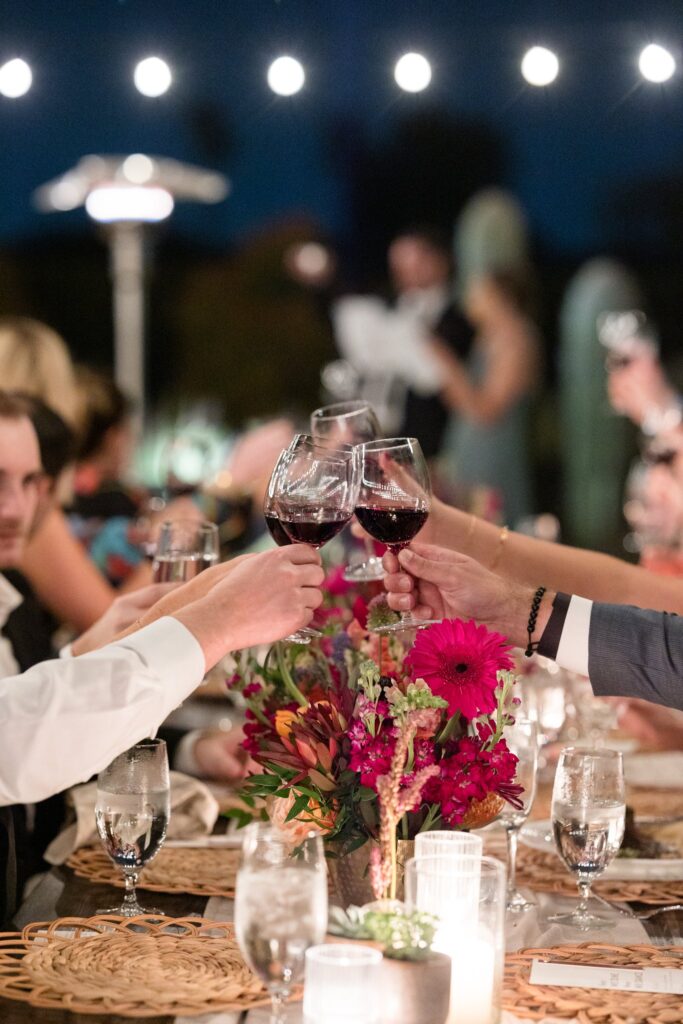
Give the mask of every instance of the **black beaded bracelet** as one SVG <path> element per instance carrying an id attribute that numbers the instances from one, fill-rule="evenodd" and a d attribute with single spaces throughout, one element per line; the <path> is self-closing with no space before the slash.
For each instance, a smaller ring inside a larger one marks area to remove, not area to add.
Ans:
<path id="1" fill-rule="evenodd" d="M 546 587 L 540 586 L 535 592 L 532 602 L 527 626 L 528 642 L 525 652 L 525 657 L 531 657 L 538 647 L 538 641 L 532 643 L 532 637 L 536 627 L 536 622 L 542 599 L 546 591 Z"/>

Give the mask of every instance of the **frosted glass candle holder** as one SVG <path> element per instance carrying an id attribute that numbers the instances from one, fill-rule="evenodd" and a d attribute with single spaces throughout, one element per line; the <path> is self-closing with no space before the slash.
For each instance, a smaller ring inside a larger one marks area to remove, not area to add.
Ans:
<path id="1" fill-rule="evenodd" d="M 444 830 L 434 830 L 418 833 L 415 838 L 414 856 L 417 859 L 423 856 L 443 855 L 450 856 L 468 855 L 480 858 L 483 853 L 483 840 L 478 836 L 470 833 Z"/>
<path id="2" fill-rule="evenodd" d="M 367 946 L 359 946 L 348 944 L 324 944 L 309 948 L 306 953 L 305 982 L 303 1006 L 304 1024 L 379 1024 L 381 1017 L 381 971 L 382 955 L 380 951 Z"/>

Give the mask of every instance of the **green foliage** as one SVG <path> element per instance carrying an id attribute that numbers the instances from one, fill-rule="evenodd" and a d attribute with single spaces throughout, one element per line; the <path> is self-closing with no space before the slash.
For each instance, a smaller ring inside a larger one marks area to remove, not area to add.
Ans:
<path id="1" fill-rule="evenodd" d="M 435 933 L 438 926 L 438 919 L 431 915 L 418 911 L 408 911 L 402 904 L 394 902 L 389 909 L 373 909 L 372 905 L 361 907 L 351 906 L 345 911 L 338 907 L 330 907 L 328 929 L 331 934 L 354 939 L 374 941 L 382 945 L 385 957 L 413 961 L 424 959 L 429 956 Z"/>

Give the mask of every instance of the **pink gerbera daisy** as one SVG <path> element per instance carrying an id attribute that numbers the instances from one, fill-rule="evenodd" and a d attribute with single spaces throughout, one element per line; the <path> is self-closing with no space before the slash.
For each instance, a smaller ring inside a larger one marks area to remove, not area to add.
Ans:
<path id="1" fill-rule="evenodd" d="M 490 714 L 497 707 L 494 692 L 498 684 L 497 671 L 513 667 L 509 652 L 511 646 L 503 636 L 471 621 L 452 619 L 435 624 L 418 632 L 414 645 L 404 662 L 414 679 L 423 678 L 433 693 L 447 700 L 449 716 L 459 712 L 469 720 L 483 714 Z"/>

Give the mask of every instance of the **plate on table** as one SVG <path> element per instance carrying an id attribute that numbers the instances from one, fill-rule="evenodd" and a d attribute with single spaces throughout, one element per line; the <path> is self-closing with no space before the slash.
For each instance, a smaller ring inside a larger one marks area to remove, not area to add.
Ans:
<path id="1" fill-rule="evenodd" d="M 662 859 L 626 857 L 621 858 L 617 857 L 609 866 L 601 877 L 602 879 L 620 881 L 639 880 L 644 879 L 656 881 L 673 881 L 683 879 L 683 857 Z M 550 819 L 527 822 L 520 831 L 520 838 L 524 844 L 534 849 L 548 853 L 556 853 Z"/>

